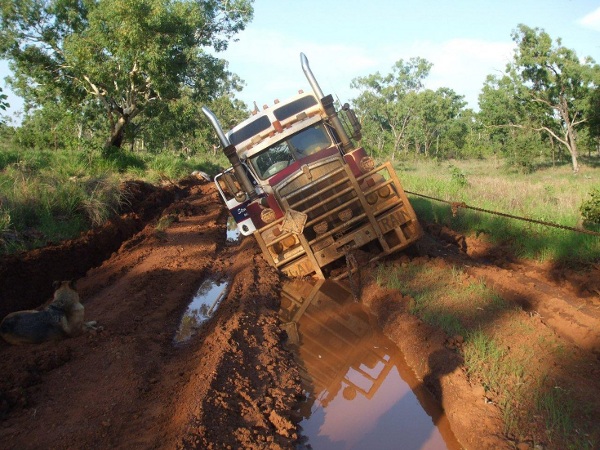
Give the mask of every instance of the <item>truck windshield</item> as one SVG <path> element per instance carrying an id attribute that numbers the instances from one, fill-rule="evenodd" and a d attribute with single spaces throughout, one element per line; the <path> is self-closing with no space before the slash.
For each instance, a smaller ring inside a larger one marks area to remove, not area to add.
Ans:
<path id="1" fill-rule="evenodd" d="M 251 164 L 261 179 L 267 179 L 278 173 L 294 161 L 300 160 L 307 156 L 326 148 L 330 147 L 332 143 L 330 138 L 322 124 L 316 124 L 299 132 L 273 145 L 262 152 L 250 158 Z"/>

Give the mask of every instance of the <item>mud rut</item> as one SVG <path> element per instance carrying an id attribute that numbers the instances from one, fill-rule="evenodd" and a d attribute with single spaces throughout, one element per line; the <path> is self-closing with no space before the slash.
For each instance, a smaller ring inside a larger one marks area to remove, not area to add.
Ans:
<path id="1" fill-rule="evenodd" d="M 302 396 L 299 373 L 283 344 L 286 335 L 279 328 L 278 310 L 282 276 L 266 264 L 253 240 L 245 238 L 238 247 L 226 243 L 226 214 L 211 184 L 190 178 L 173 187 L 157 188 L 141 183 L 130 183 L 131 208 L 125 215 L 73 241 L 0 260 L 0 316 L 14 310 L 38 307 L 50 298 L 53 279 L 75 279 L 89 320 L 97 320 L 104 330 L 60 342 L 16 348 L 0 341 L 0 440 L 3 448 L 25 449 L 122 448 L 293 448 L 298 437 L 296 407 Z M 599 334 L 600 268 L 580 274 L 562 269 L 519 265 L 499 249 L 487 248 L 443 228 L 430 226 L 426 238 L 408 255 L 397 255 L 387 261 L 402 263 L 415 261 L 448 266 L 459 265 L 476 276 L 487 277 L 506 298 L 540 314 L 539 327 L 550 327 L 580 353 L 586 368 L 578 367 L 577 374 L 582 380 L 581 388 L 597 398 L 600 392 Z M 457 352 L 448 346 L 448 337 L 408 314 L 401 295 L 378 288 L 365 269 L 363 302 L 372 308 L 387 335 L 399 346 L 420 380 L 441 400 L 456 436 L 466 448 L 513 448 L 517 445 L 503 434 L 499 410 L 485 403 L 478 390 L 469 384 Z M 187 343 L 175 345 L 172 340 L 182 315 L 199 284 L 207 277 L 229 280 L 229 293 L 212 319 Z M 157 218 L 167 216 L 172 223 L 165 231 L 156 231 Z M 558 367 L 558 371 L 575 376 L 573 367 Z"/>

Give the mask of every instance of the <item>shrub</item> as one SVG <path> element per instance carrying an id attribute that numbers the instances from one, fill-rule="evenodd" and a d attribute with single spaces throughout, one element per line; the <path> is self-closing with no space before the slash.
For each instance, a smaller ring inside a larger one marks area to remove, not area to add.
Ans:
<path id="1" fill-rule="evenodd" d="M 584 224 L 589 224 L 600 225 L 600 188 L 593 188 L 589 194 L 590 198 L 582 202 L 580 209 L 581 214 Z"/>
<path id="2" fill-rule="evenodd" d="M 465 187 L 469 186 L 469 182 L 467 178 L 460 168 L 457 167 L 451 164 L 450 163 L 449 167 L 451 174 L 451 180 L 459 186 L 461 187 Z"/>

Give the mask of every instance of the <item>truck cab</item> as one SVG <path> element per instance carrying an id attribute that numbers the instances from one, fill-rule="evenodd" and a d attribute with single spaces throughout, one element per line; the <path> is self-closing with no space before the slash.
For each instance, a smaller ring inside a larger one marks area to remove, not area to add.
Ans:
<path id="1" fill-rule="evenodd" d="M 374 161 L 356 141 L 360 140 L 360 124 L 351 109 L 346 104 L 343 108 L 345 127 L 331 96 L 324 96 L 309 67 L 305 56 L 301 55 L 302 67 L 313 89 L 312 94 L 300 91 L 297 95 L 259 111 L 256 107 L 251 116 L 226 133 L 221 129 L 217 118 L 206 108 L 202 108 L 217 132 L 232 166 L 215 177 L 216 186 L 242 234 L 255 236 L 268 261 L 274 266 L 291 276 L 315 275 L 322 278 L 328 274 L 331 264 L 347 255 L 349 251 L 361 248 L 370 243 L 378 244 L 373 260 L 408 246 L 421 236 L 421 230 L 413 210 L 390 163 L 375 168 Z"/>

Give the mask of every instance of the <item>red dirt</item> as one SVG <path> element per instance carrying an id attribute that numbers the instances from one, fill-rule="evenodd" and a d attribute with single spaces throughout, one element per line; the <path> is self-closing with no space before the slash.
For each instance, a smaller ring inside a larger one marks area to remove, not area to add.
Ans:
<path id="1" fill-rule="evenodd" d="M 86 309 L 86 320 L 97 320 L 104 329 L 55 343 L 32 346 L 11 346 L 0 340 L 0 441 L 6 449 L 141 448 L 294 448 L 298 437 L 296 408 L 303 395 L 298 370 L 283 343 L 286 335 L 279 329 L 278 309 L 282 275 L 267 265 L 253 239 L 246 237 L 238 247 L 225 242 L 226 213 L 212 185 L 191 178 L 174 187 L 156 188 L 140 183 L 131 183 L 131 211 L 74 241 L 0 259 L 0 316 L 15 310 L 36 307 L 49 301 L 54 279 L 74 279 Z M 395 255 L 386 262 L 459 265 L 476 277 L 485 277 L 509 299 L 539 314 L 538 326 L 552 329 L 569 343 L 587 365 L 576 368 L 584 389 L 594 397 L 599 397 L 600 353 L 600 269 L 581 272 L 519 264 L 506 258 L 499 249 L 492 249 L 438 227 L 431 227 L 413 256 Z M 476 386 L 472 385 L 461 368 L 461 356 L 448 345 L 448 337 L 406 313 L 406 302 L 402 295 L 377 287 L 366 272 L 365 303 L 373 309 L 387 334 L 398 344 L 421 381 L 441 400 L 458 440 L 467 448 L 514 448 L 520 443 L 503 434 L 498 410 L 484 403 Z M 230 281 L 229 293 L 215 314 L 189 342 L 174 345 L 173 338 L 185 309 L 202 281 L 209 277 Z M 158 216 L 171 218 L 172 224 L 162 232 L 155 227 Z M 557 367 L 560 376 L 575 375 L 573 366 Z"/>

